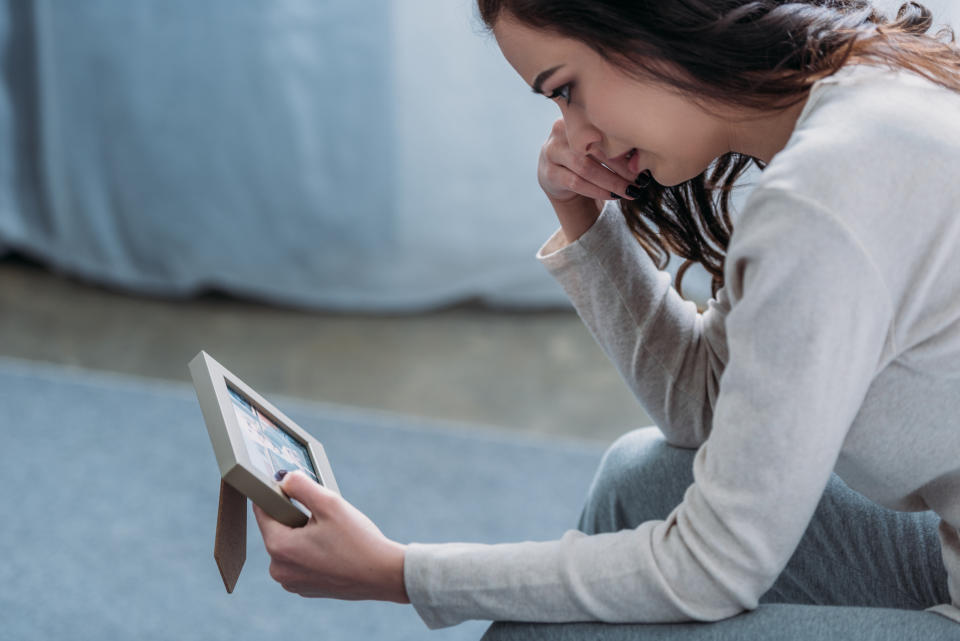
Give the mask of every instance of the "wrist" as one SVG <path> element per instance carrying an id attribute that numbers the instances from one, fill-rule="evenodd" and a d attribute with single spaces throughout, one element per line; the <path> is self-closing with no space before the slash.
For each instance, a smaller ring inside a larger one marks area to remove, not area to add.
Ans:
<path id="1" fill-rule="evenodd" d="M 603 207 L 603 201 L 599 201 L 583 196 L 578 196 L 568 200 L 558 201 L 548 197 L 560 223 L 564 235 L 568 243 L 574 242 L 588 230 L 598 219 Z"/>
<path id="2" fill-rule="evenodd" d="M 410 600 L 406 590 L 404 575 L 404 567 L 405 555 L 407 546 L 393 541 L 388 541 L 385 575 L 383 583 L 385 590 L 381 600 L 404 604 L 409 604 Z"/>

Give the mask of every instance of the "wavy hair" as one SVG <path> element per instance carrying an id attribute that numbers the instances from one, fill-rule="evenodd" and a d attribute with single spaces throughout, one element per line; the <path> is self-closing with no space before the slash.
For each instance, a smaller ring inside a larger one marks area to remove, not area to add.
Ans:
<path id="1" fill-rule="evenodd" d="M 813 84 L 850 64 L 867 64 L 907 70 L 960 93 L 960 54 L 952 28 L 944 27 L 932 35 L 933 14 L 919 2 L 904 2 L 894 19 L 889 18 L 865 0 L 477 0 L 480 17 L 490 30 L 504 12 L 523 24 L 580 41 L 633 77 L 660 81 L 701 102 L 730 105 L 772 112 L 791 107 L 806 99 Z M 711 276 L 714 297 L 723 285 L 723 268 L 732 228 L 729 199 L 736 183 L 752 165 L 765 169 L 761 160 L 731 151 L 717 159 L 701 175 L 671 188 L 652 181 L 638 200 L 620 199 L 621 209 L 634 236 L 659 268 L 665 268 L 672 253 L 685 260 L 676 277 L 680 292 L 683 275 L 692 264 L 700 263 Z"/>

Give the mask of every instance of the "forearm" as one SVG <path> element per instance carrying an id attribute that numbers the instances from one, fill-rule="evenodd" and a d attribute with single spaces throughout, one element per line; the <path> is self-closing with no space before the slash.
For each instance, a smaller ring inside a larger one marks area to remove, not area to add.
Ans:
<path id="1" fill-rule="evenodd" d="M 721 619 L 755 606 L 756 596 L 768 582 L 765 577 L 740 579 L 743 573 L 734 572 L 731 577 L 718 576 L 712 568 L 704 567 L 690 550 L 685 550 L 681 532 L 687 528 L 672 518 L 670 522 L 650 521 L 633 530 L 587 536 L 570 530 L 560 540 L 490 545 L 458 543 L 411 546 L 407 578 L 414 607 L 430 629 L 448 626 L 470 619 L 553 622 L 600 621 L 611 623 L 640 622 L 647 623 Z M 658 561 L 670 560 L 664 569 Z"/>
<path id="2" fill-rule="evenodd" d="M 611 204 L 589 230 L 568 247 L 557 235 L 540 250 L 539 258 L 564 288 L 584 322 L 651 417 L 674 444 L 693 447 L 703 441 L 709 431 L 712 412 L 726 358 L 723 318 L 728 308 L 725 295 L 704 315 L 698 314 L 694 304 L 682 300 L 671 285 L 669 275 L 659 270 L 632 236 L 615 204 Z"/>

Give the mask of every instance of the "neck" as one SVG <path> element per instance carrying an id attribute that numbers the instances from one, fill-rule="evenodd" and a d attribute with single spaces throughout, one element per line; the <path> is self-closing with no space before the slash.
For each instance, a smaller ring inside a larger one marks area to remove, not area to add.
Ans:
<path id="1" fill-rule="evenodd" d="M 754 111 L 727 122 L 729 129 L 728 137 L 730 150 L 758 159 L 767 164 L 786 146 L 796 126 L 797 121 L 806 103 L 806 99 L 781 111 L 759 113 Z"/>

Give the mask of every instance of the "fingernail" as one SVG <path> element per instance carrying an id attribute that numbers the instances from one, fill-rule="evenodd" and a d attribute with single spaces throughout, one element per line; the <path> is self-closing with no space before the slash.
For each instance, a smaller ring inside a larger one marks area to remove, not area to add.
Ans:
<path id="1" fill-rule="evenodd" d="M 650 173 L 644 172 L 639 175 L 634 182 L 642 188 L 646 187 L 650 184 L 651 178 Z"/>
<path id="2" fill-rule="evenodd" d="M 642 190 L 632 185 L 626 187 L 625 194 L 632 199 L 636 199 L 642 196 L 643 194 Z"/>
<path id="3" fill-rule="evenodd" d="M 283 469 L 279 469 L 275 474 L 275 479 L 279 482 L 283 480 L 287 474 L 287 470 Z"/>
<path id="4" fill-rule="evenodd" d="M 620 199 L 621 197 L 621 196 L 613 192 L 610 192 L 610 195 L 612 199 Z"/>

